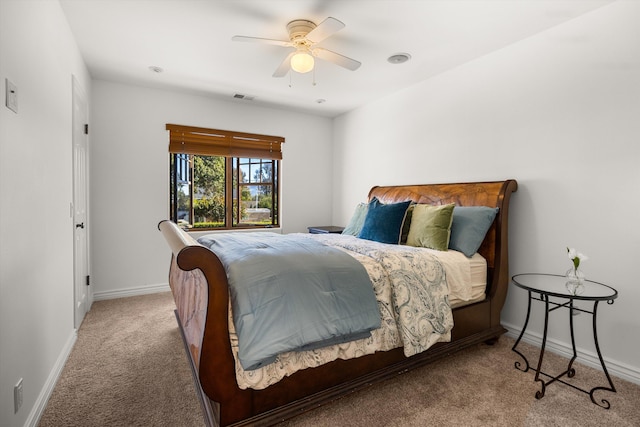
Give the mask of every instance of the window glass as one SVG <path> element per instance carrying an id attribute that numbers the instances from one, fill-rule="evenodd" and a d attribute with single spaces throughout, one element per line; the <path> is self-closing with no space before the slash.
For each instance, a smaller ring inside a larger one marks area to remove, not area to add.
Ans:
<path id="1" fill-rule="evenodd" d="M 278 160 L 213 156 L 171 153 L 171 218 L 184 228 L 211 229 L 242 227 L 272 227 L 279 226 L 277 193 Z M 231 194 L 227 195 L 227 181 L 231 181 L 230 190 Z"/>

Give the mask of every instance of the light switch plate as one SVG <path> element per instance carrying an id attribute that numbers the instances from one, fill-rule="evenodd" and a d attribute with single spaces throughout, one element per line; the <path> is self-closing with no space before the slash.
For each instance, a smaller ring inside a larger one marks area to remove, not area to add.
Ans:
<path id="1" fill-rule="evenodd" d="M 18 114 L 17 87 L 11 82 L 7 79 L 5 79 L 6 85 L 6 107 Z"/>
<path id="2" fill-rule="evenodd" d="M 21 377 L 18 382 L 14 387 L 14 413 L 18 412 L 23 403 L 23 380 Z"/>

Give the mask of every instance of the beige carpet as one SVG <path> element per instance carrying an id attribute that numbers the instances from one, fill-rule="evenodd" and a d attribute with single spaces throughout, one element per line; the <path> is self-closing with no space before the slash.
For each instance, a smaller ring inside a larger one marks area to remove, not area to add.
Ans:
<path id="1" fill-rule="evenodd" d="M 95 302 L 78 332 L 78 338 L 41 419 L 40 426 L 203 426 L 203 421 L 190 370 L 173 311 L 175 307 L 170 292 L 143 296 Z"/>
<path id="2" fill-rule="evenodd" d="M 283 423 L 282 427 L 333 426 L 543 426 L 640 426 L 640 386 L 613 377 L 618 393 L 596 392 L 596 398 L 609 400 L 612 407 L 606 410 L 592 404 L 587 394 L 557 383 L 547 386 L 545 398 L 538 400 L 533 396 L 539 388 L 531 372 L 523 373 L 513 368 L 518 356 L 511 351 L 512 339 L 503 336 L 495 346 L 479 345 L 443 360 L 348 396 L 328 405 Z M 184 350 L 173 313 L 174 308 L 170 293 L 95 302 L 79 331 L 78 339 L 40 422 L 40 426 L 201 426 L 203 421 Z M 582 388 L 605 385 L 606 379 L 600 371 L 576 364 L 576 375 L 572 381 Z M 545 357 L 545 371 L 561 370 L 567 360 L 551 354 Z M 524 345 L 529 361 L 536 360 L 536 349 Z"/>

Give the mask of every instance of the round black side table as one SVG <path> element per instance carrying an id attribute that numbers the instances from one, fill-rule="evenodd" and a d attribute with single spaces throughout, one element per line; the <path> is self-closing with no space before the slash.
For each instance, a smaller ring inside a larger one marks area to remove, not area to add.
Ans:
<path id="1" fill-rule="evenodd" d="M 527 328 L 530 316 L 532 300 L 543 301 L 545 306 L 544 328 L 541 348 L 534 380 L 541 383 L 541 389 L 534 396 L 538 399 L 544 397 L 546 386 L 556 381 L 588 394 L 593 403 L 606 409 L 610 409 L 610 403 L 603 398 L 598 402 L 594 397 L 595 390 L 616 391 L 603 359 L 598 342 L 596 322 L 598 305 L 600 301 L 605 301 L 609 304 L 613 304 L 618 295 L 617 291 L 608 285 L 588 280 L 575 291 L 568 289 L 566 285 L 567 281 L 566 277 L 552 274 L 529 273 L 525 274 L 519 274 L 512 277 L 512 283 L 528 292 L 528 304 L 526 318 L 521 332 L 512 349 L 524 360 L 524 368 L 519 361 L 514 362 L 517 369 L 526 372 L 531 368 L 526 357 L 516 349 Z M 577 356 L 574 334 L 573 316 L 577 311 L 592 314 L 594 343 L 600 363 L 608 381 L 610 387 L 595 387 L 588 391 L 580 388 L 561 379 L 565 374 L 569 379 L 575 375 L 575 370 L 572 366 Z M 569 362 L 566 370 L 558 375 L 553 376 L 541 371 L 542 363 L 546 345 L 549 313 L 560 308 L 568 308 L 569 322 L 573 355 Z M 591 310 L 574 307 L 574 301 L 593 301 L 593 306 Z M 540 375 L 551 378 L 547 381 L 541 379 Z M 554 302 L 549 298 L 555 298 Z"/>

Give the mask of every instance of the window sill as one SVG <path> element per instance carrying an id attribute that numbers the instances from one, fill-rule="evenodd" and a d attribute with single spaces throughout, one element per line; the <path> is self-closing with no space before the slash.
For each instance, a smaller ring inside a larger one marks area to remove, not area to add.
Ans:
<path id="1" fill-rule="evenodd" d="M 186 230 L 192 237 L 197 238 L 208 234 L 227 233 L 235 233 L 258 232 L 271 232 L 275 233 L 282 234 L 282 228 L 280 227 L 265 228 L 259 227 L 261 228 L 245 228 L 223 229 L 192 229 Z"/>

